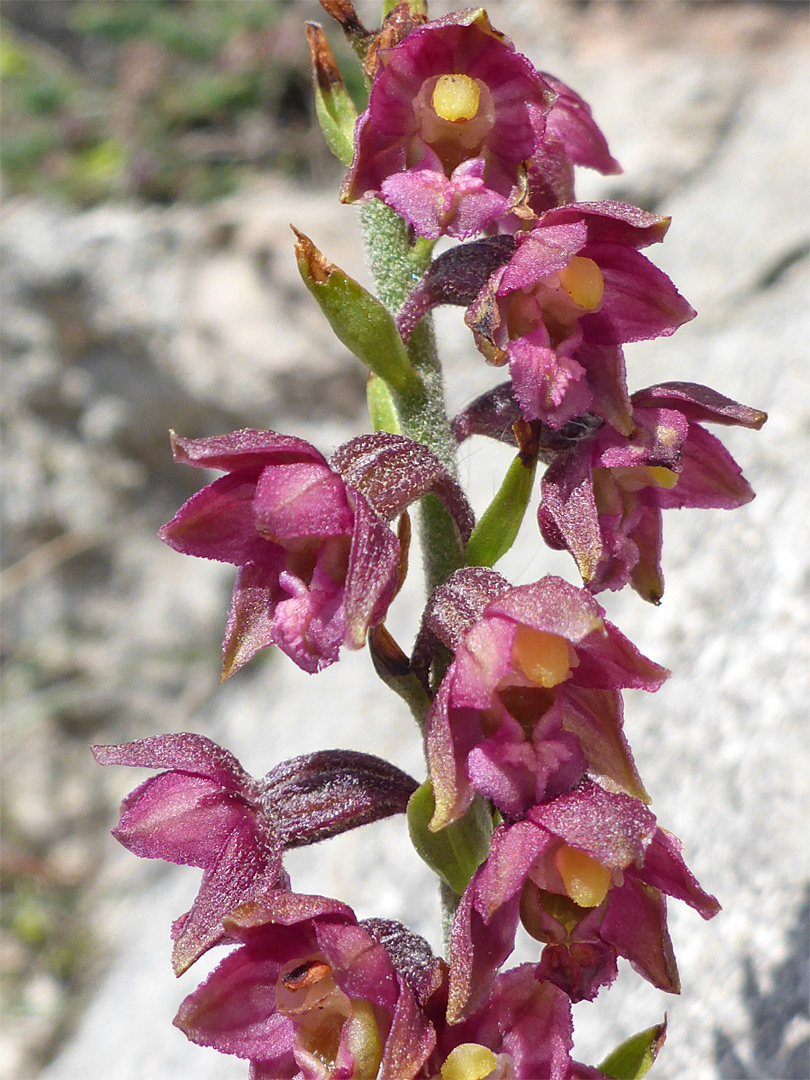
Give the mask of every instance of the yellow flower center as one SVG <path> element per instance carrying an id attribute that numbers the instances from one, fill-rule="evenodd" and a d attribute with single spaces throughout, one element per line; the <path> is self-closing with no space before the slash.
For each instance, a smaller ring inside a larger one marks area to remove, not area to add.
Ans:
<path id="1" fill-rule="evenodd" d="M 438 117 L 451 122 L 464 122 L 472 119 L 477 115 L 480 99 L 480 90 L 475 80 L 463 74 L 441 75 L 434 86 L 431 104 Z"/>
<path id="2" fill-rule="evenodd" d="M 441 1068 L 441 1080 L 484 1080 L 494 1072 L 498 1065 L 498 1061 L 495 1054 L 481 1044 L 467 1043 L 458 1046 L 449 1054 Z"/>
<path id="3" fill-rule="evenodd" d="M 552 688 L 570 677 L 572 667 L 578 666 L 578 661 L 574 652 L 567 641 L 559 635 L 543 632 L 522 625 L 517 627 L 514 639 L 512 657 L 515 664 L 533 684 L 546 688 Z"/>
<path id="4" fill-rule="evenodd" d="M 604 289 L 604 278 L 597 264 L 591 259 L 581 256 L 573 256 L 568 265 L 557 273 L 560 284 L 567 295 L 577 304 L 588 311 L 596 310 L 600 305 Z"/>
<path id="5" fill-rule="evenodd" d="M 565 844 L 557 852 L 554 857 L 555 866 L 562 879 L 568 894 L 580 907 L 592 908 L 598 906 L 606 896 L 611 884 L 611 871 L 587 854 Z"/>

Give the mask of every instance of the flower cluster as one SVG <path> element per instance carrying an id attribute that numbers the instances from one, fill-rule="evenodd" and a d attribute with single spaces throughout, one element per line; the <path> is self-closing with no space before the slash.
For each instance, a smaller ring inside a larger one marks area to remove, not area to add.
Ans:
<path id="1" fill-rule="evenodd" d="M 202 868 L 202 884 L 192 907 L 173 924 L 174 968 L 179 975 L 214 946 L 232 950 L 181 1007 L 174 1022 L 192 1041 L 249 1060 L 252 1078 L 386 1078 L 390 1080 L 573 1080 L 618 1075 L 611 1055 L 597 1069 L 573 1061 L 572 1003 L 593 999 L 616 978 L 620 956 L 657 988 L 677 994 L 680 980 L 667 926 L 666 897 L 682 900 L 708 920 L 720 907 L 688 870 L 678 841 L 657 822 L 624 733 L 624 691 L 655 692 L 669 675 L 609 622 L 594 594 L 627 585 L 657 604 L 663 595 L 661 510 L 672 507 L 734 508 L 754 497 L 735 462 L 703 423 L 760 428 L 766 416 L 692 382 L 670 382 L 629 393 L 622 346 L 670 334 L 696 314 L 669 279 L 639 251 L 663 240 L 669 220 L 623 203 L 575 201 L 574 167 L 620 171 L 587 104 L 560 80 L 536 70 L 477 8 L 430 22 L 418 0 L 395 3 L 377 33 L 364 29 L 349 0 L 322 0 L 358 54 L 370 89 L 368 108 L 358 119 L 321 28 L 309 23 L 318 114 L 330 145 L 348 167 L 341 198 L 367 204 L 366 237 L 384 304 L 329 262 L 301 232 L 296 246 L 301 274 L 338 336 L 368 367 L 372 433 L 352 439 L 327 459 L 312 445 L 294 436 L 250 429 L 200 440 L 171 436 L 177 462 L 224 473 L 188 500 L 159 534 L 176 551 L 238 567 L 224 641 L 224 678 L 273 645 L 311 674 L 367 643 L 376 673 L 409 704 L 422 732 L 428 774 L 421 784 L 385 761 L 357 751 L 329 750 L 290 759 L 256 780 L 226 751 L 199 734 L 163 735 L 95 751 L 98 762 L 162 770 L 127 797 L 114 835 L 135 854 Z M 449 946 L 444 959 L 399 922 L 358 918 L 338 899 L 297 893 L 283 866 L 285 852 L 394 814 L 406 814 L 412 843 L 441 881 Z M 508 366 L 509 380 L 471 403 L 452 423 L 446 415 L 432 336 L 420 325 L 440 303 L 463 306 L 472 343 L 490 364 Z M 572 555 L 582 584 L 552 576 L 514 586 L 491 567 L 509 547 L 528 508 L 537 464 L 544 464 L 536 539 Z M 477 523 L 454 472 L 456 444 L 480 434 L 513 444 L 518 454 L 491 506 Z M 409 657 L 384 624 L 407 572 L 411 508 L 420 524 L 428 597 Z M 643 1076 L 664 1040 L 663 1024 L 622 1048 L 622 1076 Z M 520 924 L 537 943 L 535 961 L 504 971 Z M 432 260 L 432 242 L 442 235 L 462 241 Z"/>

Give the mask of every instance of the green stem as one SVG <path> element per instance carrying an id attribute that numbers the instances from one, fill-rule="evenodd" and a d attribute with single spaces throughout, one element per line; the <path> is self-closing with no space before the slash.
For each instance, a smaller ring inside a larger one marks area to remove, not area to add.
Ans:
<path id="1" fill-rule="evenodd" d="M 391 390 L 403 434 L 431 449 L 450 472 L 456 474 L 456 445 L 447 414 L 442 370 L 437 353 L 432 321 L 424 317 L 414 331 L 406 348 L 415 376 L 402 390 Z M 361 207 L 361 221 L 367 253 L 379 298 L 393 316 L 397 315 L 406 297 L 420 279 L 430 262 L 433 244 L 422 240 L 410 243 L 403 219 L 375 198 Z M 450 516 L 436 496 L 428 495 L 420 502 L 418 520 L 427 595 L 464 564 L 464 552 Z M 448 957 L 450 930 L 459 896 L 443 884 L 440 889 L 443 930 Z M 443 655 L 434 665 L 433 676 L 436 684 L 443 676 L 450 659 L 449 655 Z"/>
<path id="2" fill-rule="evenodd" d="M 403 433 L 428 447 L 454 476 L 456 472 L 456 447 L 446 410 L 442 369 L 438 358 L 431 320 L 425 317 L 413 331 L 407 349 L 415 377 L 402 391 L 392 391 Z M 404 222 L 400 217 L 375 198 L 361 207 L 361 221 L 367 251 L 379 298 L 392 315 L 396 315 L 406 297 L 421 277 L 430 262 L 433 244 L 422 240 L 410 244 Z M 419 527 L 428 595 L 454 571 L 464 565 L 464 554 L 449 514 L 436 497 L 428 496 L 420 504 Z"/>

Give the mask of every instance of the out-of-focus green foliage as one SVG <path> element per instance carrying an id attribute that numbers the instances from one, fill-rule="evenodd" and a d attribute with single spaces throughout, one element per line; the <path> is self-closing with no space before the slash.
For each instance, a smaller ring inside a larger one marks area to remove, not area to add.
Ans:
<path id="1" fill-rule="evenodd" d="M 57 195 L 86 206 L 111 196 L 131 195 L 159 201 L 209 199 L 232 191 L 246 172 L 273 169 L 304 177 L 332 176 L 335 171 L 314 120 L 307 48 L 302 25 L 307 13 L 294 0 L 64 0 L 62 24 L 44 40 L 31 25 L 14 19 L 13 5 L 8 5 L 0 46 L 3 111 L 0 157 L 7 192 Z M 362 75 L 337 36 L 334 45 L 351 92 L 362 97 Z"/>

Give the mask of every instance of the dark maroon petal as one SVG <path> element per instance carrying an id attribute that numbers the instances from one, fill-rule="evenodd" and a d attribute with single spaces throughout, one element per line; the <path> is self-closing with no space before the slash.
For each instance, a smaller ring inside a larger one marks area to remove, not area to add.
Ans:
<path id="1" fill-rule="evenodd" d="M 418 999 L 422 1003 L 436 990 L 442 978 L 441 973 L 443 962 L 434 955 L 428 942 L 401 923 L 394 920 L 373 918 L 360 921 L 360 925 L 377 941 L 384 947 L 398 973 L 403 977 Z"/>
<path id="2" fill-rule="evenodd" d="M 481 618 L 490 603 L 510 589 L 508 581 L 496 571 L 483 567 L 468 567 L 454 572 L 447 581 L 436 589 L 430 599 L 424 615 L 424 623 L 437 638 L 453 651 L 458 647 L 467 631 Z"/>
<path id="3" fill-rule="evenodd" d="M 604 866 L 613 869 L 623 869 L 641 863 L 656 830 L 656 818 L 641 801 L 624 794 L 607 792 L 598 785 L 586 781 L 576 790 L 528 810 L 528 818 L 568 844 L 585 852 Z"/>
<path id="4" fill-rule="evenodd" d="M 590 107 L 579 95 L 559 79 L 543 72 L 542 76 L 557 94 L 557 98 L 546 120 L 547 131 L 553 134 L 562 144 L 574 164 L 594 169 L 605 175 L 621 173 L 622 169 L 618 162 L 611 156 L 605 137 L 594 121 Z"/>
<path id="5" fill-rule="evenodd" d="M 299 1072 L 293 1057 L 296 1029 L 292 1021 L 276 1012 L 275 987 L 280 969 L 278 962 L 258 956 L 243 947 L 227 956 L 201 986 L 184 1000 L 173 1023 L 193 1042 L 222 1052 L 262 1062 L 265 1069 L 278 1066 L 278 1072 L 269 1073 L 275 1077 L 293 1077 Z"/>
<path id="6" fill-rule="evenodd" d="M 670 335 L 680 326 L 694 318 L 697 313 L 680 294 L 667 276 L 633 248 L 613 243 L 588 244 L 583 253 L 597 263 L 604 279 L 604 291 L 600 310 L 583 316 L 581 322 L 584 339 L 591 344 L 614 345 Z"/>
<path id="7" fill-rule="evenodd" d="M 677 966 L 666 920 L 666 902 L 659 891 L 633 880 L 628 875 L 622 888 L 612 888 L 609 894 L 607 908 L 601 929 L 601 938 L 614 945 L 618 953 L 630 962 L 634 969 L 656 987 L 670 993 L 678 993 L 680 988 Z"/>
<path id="8" fill-rule="evenodd" d="M 522 415 L 519 404 L 515 401 L 511 381 L 500 385 L 481 395 L 461 411 L 453 420 L 453 433 L 459 444 L 473 435 L 484 435 L 512 446 L 518 446 L 513 427 Z"/>
<path id="9" fill-rule="evenodd" d="M 435 258 L 419 283 L 407 298 L 397 318 L 397 325 L 406 343 L 420 319 L 435 307 L 441 305 L 456 305 L 467 306 L 473 302 L 493 272 L 509 260 L 515 250 L 516 242 L 513 236 L 501 235 L 458 245 Z"/>
<path id="10" fill-rule="evenodd" d="M 322 896 L 292 892 L 285 888 L 268 887 L 230 913 L 225 920 L 225 927 L 230 938 L 234 938 L 265 949 L 268 941 L 278 941 L 277 927 L 283 927 L 296 935 L 284 958 L 296 955 L 296 950 L 304 946 L 306 951 L 312 951 L 314 942 L 314 922 L 320 920 L 350 924 L 356 924 L 356 917 L 349 906 L 335 899 Z"/>
<path id="11" fill-rule="evenodd" d="M 405 812 L 409 798 L 418 786 L 417 782 L 390 763 L 368 754 L 346 750 L 317 751 L 285 761 L 268 773 L 261 783 L 266 814 L 275 822 L 287 848 L 307 845 L 393 814 Z"/>
<path id="12" fill-rule="evenodd" d="M 230 563 L 239 566 L 252 562 L 268 562 L 277 558 L 277 546 L 257 533 L 254 522 L 254 499 L 259 472 L 242 470 L 219 478 L 199 491 L 182 506 L 173 519 L 160 528 L 158 535 L 169 546 L 184 554 Z"/>
<path id="13" fill-rule="evenodd" d="M 601 988 L 610 985 L 616 978 L 618 973 L 615 948 L 601 941 L 585 942 L 574 941 L 569 944 L 550 944 L 543 949 L 540 962 L 536 969 L 537 978 L 548 981 L 565 993 L 570 1000 L 575 1003 L 585 1000 L 593 1001 Z"/>
<path id="14" fill-rule="evenodd" d="M 227 750 L 219 746 L 207 737 L 193 733 L 183 733 L 154 736 L 114 746 L 93 746 L 92 750 L 96 761 L 102 765 L 114 764 L 159 769 L 173 769 L 210 778 L 227 790 L 244 791 L 248 790 L 252 782 L 235 757 Z"/>
<path id="15" fill-rule="evenodd" d="M 633 871 L 634 876 L 667 894 L 683 901 L 696 910 L 705 919 L 710 919 L 722 909 L 716 898 L 703 890 L 684 862 L 681 852 L 681 844 L 674 836 L 663 829 L 658 828 L 648 849 L 642 867 Z"/>
<path id="16" fill-rule="evenodd" d="M 708 422 L 759 429 L 767 419 L 767 413 L 740 404 L 710 388 L 698 384 L 674 381 L 660 384 L 636 392 L 632 399 L 635 407 L 654 407 L 675 408 L 690 420 L 697 422 Z"/>
<path id="17" fill-rule="evenodd" d="M 466 543 L 474 525 L 474 518 L 464 493 L 447 469 L 426 446 L 401 436 L 380 432 L 356 437 L 339 448 L 330 462 L 349 487 L 359 490 L 376 512 L 385 520 L 391 520 L 415 501 L 430 492 L 438 497 L 451 515 L 462 540 Z"/>
<path id="18" fill-rule="evenodd" d="M 297 437 L 253 429 L 243 429 L 226 435 L 197 439 L 187 438 L 171 433 L 173 455 L 176 462 L 202 468 L 217 469 L 227 472 L 247 470 L 259 470 L 267 466 L 296 462 L 324 463 L 324 458 L 312 445 Z"/>

